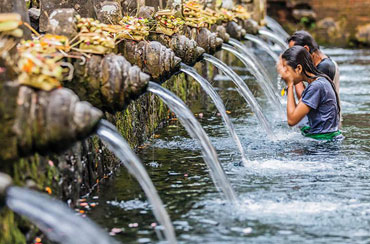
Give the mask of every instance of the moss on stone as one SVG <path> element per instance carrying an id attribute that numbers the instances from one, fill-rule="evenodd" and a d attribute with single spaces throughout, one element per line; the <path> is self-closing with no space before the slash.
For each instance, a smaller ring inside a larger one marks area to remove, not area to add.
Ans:
<path id="1" fill-rule="evenodd" d="M 24 244 L 26 243 L 26 239 L 24 235 L 20 230 L 14 214 L 11 210 L 7 209 L 3 209 L 0 213 L 0 243 L 7 244 Z"/>

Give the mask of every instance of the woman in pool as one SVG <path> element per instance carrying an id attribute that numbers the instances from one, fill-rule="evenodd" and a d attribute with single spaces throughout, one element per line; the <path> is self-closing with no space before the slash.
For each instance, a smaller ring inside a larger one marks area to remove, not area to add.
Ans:
<path id="1" fill-rule="evenodd" d="M 287 88 L 287 117 L 289 126 L 297 125 L 307 114 L 309 125 L 302 128 L 302 132 L 305 136 L 320 140 L 331 140 L 341 136 L 341 132 L 338 130 L 340 109 L 339 101 L 335 86 L 330 78 L 315 67 L 309 53 L 304 47 L 298 46 L 293 46 L 284 52 L 281 56 L 278 64 L 277 69 L 282 78 L 286 82 Z M 309 82 L 307 87 L 306 87 L 298 104 L 297 105 L 294 97 L 293 86 L 303 81 Z"/>

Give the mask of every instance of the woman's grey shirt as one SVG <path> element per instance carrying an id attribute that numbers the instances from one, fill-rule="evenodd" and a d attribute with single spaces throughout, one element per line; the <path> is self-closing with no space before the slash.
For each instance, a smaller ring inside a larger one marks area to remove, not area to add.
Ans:
<path id="1" fill-rule="evenodd" d="M 339 120 L 339 116 L 337 103 L 335 93 L 329 81 L 326 78 L 320 77 L 312 82 L 308 84 L 308 85 L 302 94 L 302 102 L 311 108 L 310 112 L 307 115 L 309 123 L 310 129 L 309 133 L 313 134 L 322 133 L 327 133 L 334 132 L 338 130 Z"/>

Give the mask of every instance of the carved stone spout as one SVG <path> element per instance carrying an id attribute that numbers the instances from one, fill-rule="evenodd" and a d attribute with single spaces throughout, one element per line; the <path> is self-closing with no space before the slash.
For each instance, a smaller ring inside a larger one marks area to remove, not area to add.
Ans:
<path id="1" fill-rule="evenodd" d="M 213 32 L 217 33 L 217 36 L 223 40 L 223 42 L 227 43 L 229 40 L 230 36 L 227 32 L 225 26 L 221 25 L 214 24 L 216 25 L 212 25 L 211 30 Z"/>
<path id="2" fill-rule="evenodd" d="M 34 89 L 24 86 L 20 86 L 18 96 L 16 114 L 16 121 L 13 129 L 16 135 L 19 154 L 21 156 L 26 156 L 36 152 L 43 154 L 51 152 L 60 152 L 70 147 L 73 143 L 90 135 L 94 130 L 102 116 L 102 112 L 86 102 L 81 102 L 77 96 L 70 90 L 66 88 L 57 89 L 50 92 L 42 91 L 35 91 Z"/>
<path id="3" fill-rule="evenodd" d="M 198 45 L 204 49 L 206 53 L 212 54 L 221 49 L 222 44 L 223 40 L 217 36 L 217 34 L 212 32 L 205 28 L 198 29 L 194 28 L 189 28 L 188 26 L 185 31 L 185 35 L 189 38 L 190 38 L 196 41 Z"/>
<path id="4" fill-rule="evenodd" d="M 159 42 L 174 51 L 175 55 L 182 59 L 183 62 L 188 65 L 192 65 L 196 63 L 200 59 L 202 55 L 205 51 L 203 48 L 199 47 L 195 41 L 190 39 L 183 35 L 175 35 L 170 37 L 166 35 L 162 34 L 151 35 L 152 40 L 158 41 Z"/>
<path id="5" fill-rule="evenodd" d="M 91 134 L 102 116 L 102 112 L 97 109 L 92 107 L 89 103 L 80 101 L 77 96 L 71 90 L 64 88 L 55 89 L 50 92 L 35 89 L 25 86 L 21 86 L 18 82 L 1 80 L 0 83 L 0 121 L 2 125 L 0 131 L 0 161 L 5 162 L 9 161 L 38 152 L 42 154 L 53 152 L 60 152 L 68 148 L 77 141 L 82 139 Z"/>
<path id="6" fill-rule="evenodd" d="M 233 21 L 226 24 L 226 30 L 230 37 L 240 40 L 245 36 L 246 32 L 242 27 L 235 22 Z"/>
<path id="7" fill-rule="evenodd" d="M 104 57 L 96 55 L 94 55 L 82 65 L 77 62 L 74 64 L 75 70 L 75 79 L 70 83 L 65 84 L 72 89 L 82 98 L 90 102 L 95 106 L 109 112 L 122 111 L 131 101 L 145 92 L 150 76 L 142 72 L 138 66 L 133 66 L 122 56 L 113 54 L 109 54 Z"/>
<path id="8" fill-rule="evenodd" d="M 173 74 L 178 71 L 181 60 L 180 58 L 176 57 L 174 52 L 160 43 L 156 41 L 147 42 L 147 41 L 136 42 L 134 41 L 125 41 L 119 45 L 119 50 L 130 63 L 138 66 L 146 73 L 150 74 L 152 78 L 156 81 L 160 82 L 168 78 Z"/>
<path id="9" fill-rule="evenodd" d="M 258 34 L 259 26 L 257 22 L 252 19 L 247 19 L 249 20 L 239 20 L 238 22 L 246 32 L 246 33 L 251 34 Z"/>

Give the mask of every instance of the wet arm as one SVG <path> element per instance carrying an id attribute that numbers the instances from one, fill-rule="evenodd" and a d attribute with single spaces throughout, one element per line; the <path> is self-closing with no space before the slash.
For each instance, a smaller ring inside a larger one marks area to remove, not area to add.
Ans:
<path id="1" fill-rule="evenodd" d="M 302 96 L 302 94 L 305 88 L 305 86 L 303 82 L 298 83 L 296 86 L 295 84 L 295 89 L 298 100 L 300 100 Z"/>
<path id="2" fill-rule="evenodd" d="M 287 102 L 287 117 L 288 123 L 291 127 L 297 124 L 302 120 L 305 115 L 307 115 L 310 110 L 310 107 L 305 104 L 301 102 L 299 102 L 297 106 L 296 104 L 293 92 L 293 85 L 289 85 L 288 87 Z"/>

